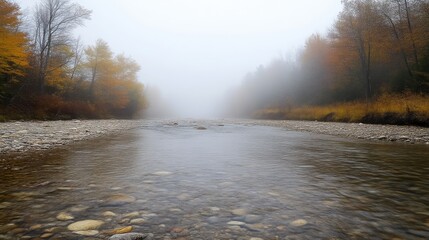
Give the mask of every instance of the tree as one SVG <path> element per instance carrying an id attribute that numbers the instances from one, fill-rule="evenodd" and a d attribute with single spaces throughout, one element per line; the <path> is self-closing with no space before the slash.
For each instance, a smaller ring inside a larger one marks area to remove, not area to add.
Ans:
<path id="1" fill-rule="evenodd" d="M 372 97 L 373 91 L 373 83 L 371 79 L 372 75 L 372 68 L 375 51 L 379 50 L 383 44 L 385 26 L 382 18 L 377 10 L 376 2 L 372 0 L 343 0 L 344 9 L 340 14 L 338 19 L 331 34 L 334 46 L 337 48 L 337 51 L 344 51 L 353 62 L 358 62 L 360 79 L 364 86 L 367 102 Z M 353 60 L 354 57 L 357 61 Z"/>
<path id="2" fill-rule="evenodd" d="M 28 40 L 26 34 L 19 29 L 21 24 L 20 17 L 20 9 L 18 5 L 6 0 L 0 0 L 0 102 L 9 101 L 15 94 L 15 90 L 19 89 L 20 85 L 18 78 L 22 78 L 28 65 L 28 50 L 27 52 Z"/>
<path id="3" fill-rule="evenodd" d="M 17 4 L 4 0 L 0 0 L 0 75 L 3 77 L 7 77 L 20 76 L 24 75 L 24 70 L 28 65 L 27 41 L 26 34 L 19 30 L 21 23 L 19 18 L 21 14 L 19 6 Z"/>
<path id="4" fill-rule="evenodd" d="M 89 71 L 90 79 L 90 83 L 89 92 L 90 98 L 94 98 L 95 90 L 95 84 L 101 79 L 105 79 L 112 74 L 113 66 L 112 57 L 113 59 L 113 54 L 108 45 L 104 40 L 98 39 L 95 45 L 87 47 L 84 52 L 85 52 L 86 60 L 84 64 Z"/>
<path id="5" fill-rule="evenodd" d="M 35 14 L 35 22 L 34 45 L 37 58 L 37 62 L 38 82 L 41 94 L 45 93 L 45 82 L 47 75 L 66 64 L 67 63 L 51 61 L 54 54 L 54 51 L 63 49 L 60 47 L 70 45 L 71 39 L 71 31 L 78 26 L 83 24 L 83 21 L 90 18 L 91 11 L 87 10 L 75 3 L 71 3 L 70 0 L 43 0 L 43 2 L 37 6 Z"/>

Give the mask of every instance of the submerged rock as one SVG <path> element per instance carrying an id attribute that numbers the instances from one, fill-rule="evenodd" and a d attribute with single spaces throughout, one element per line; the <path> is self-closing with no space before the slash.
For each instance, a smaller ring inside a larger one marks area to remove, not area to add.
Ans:
<path id="1" fill-rule="evenodd" d="M 110 237 L 108 240 L 151 240 L 153 236 L 152 234 L 131 233 L 130 233 L 126 233 L 122 234 L 116 234 Z"/>
<path id="2" fill-rule="evenodd" d="M 74 218 L 71 214 L 64 212 L 60 212 L 56 217 L 57 219 L 61 221 L 65 221 L 74 219 Z"/>
<path id="3" fill-rule="evenodd" d="M 86 230 L 84 231 L 74 231 L 72 232 L 79 235 L 88 236 L 94 236 L 98 234 L 100 232 L 97 230 Z"/>
<path id="4" fill-rule="evenodd" d="M 233 214 L 239 216 L 243 216 L 247 214 L 247 210 L 246 209 L 238 208 L 240 209 L 235 209 L 230 212 Z"/>
<path id="5" fill-rule="evenodd" d="M 298 227 L 306 225 L 308 222 L 306 220 L 302 219 L 298 219 L 292 222 L 291 223 L 292 226 Z"/>
<path id="6" fill-rule="evenodd" d="M 153 175 L 160 176 L 165 176 L 170 175 L 173 173 L 166 171 L 157 171 L 159 172 L 154 172 Z"/>
<path id="7" fill-rule="evenodd" d="M 117 194 L 113 195 L 107 199 L 107 204 L 110 205 L 123 205 L 129 203 L 135 202 L 136 200 L 136 198 L 132 196 L 124 194 Z"/>
<path id="8" fill-rule="evenodd" d="M 73 231 L 80 231 L 95 230 L 99 228 L 100 226 L 104 224 L 104 222 L 99 220 L 82 220 L 68 225 L 68 230 Z"/>

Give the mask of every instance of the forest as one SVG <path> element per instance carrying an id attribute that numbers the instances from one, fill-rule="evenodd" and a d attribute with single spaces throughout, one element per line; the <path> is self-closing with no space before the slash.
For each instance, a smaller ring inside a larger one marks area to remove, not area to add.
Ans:
<path id="1" fill-rule="evenodd" d="M 83 26 L 86 21 L 90 20 L 91 11 L 69 0 L 42 0 L 32 12 L 30 16 L 23 16 L 19 5 L 9 0 L 0 0 L 0 121 L 15 119 L 38 119 L 43 120 L 85 118 L 131 118 L 137 116 L 146 105 L 143 87 L 136 77 L 140 67 L 135 60 L 123 54 L 116 54 L 112 52 L 107 42 L 100 39 L 90 46 L 85 46 L 79 38 L 74 37 L 73 32 L 76 28 Z M 23 19 L 29 19 L 27 24 Z"/>
<path id="2" fill-rule="evenodd" d="M 228 115 L 234 116 L 276 119 L 290 119 L 359 122 L 429 125 L 429 0 L 342 0 L 343 7 L 336 20 L 326 35 L 314 34 L 308 38 L 303 48 L 293 57 L 280 57 L 246 75 L 242 84 L 229 94 L 228 105 Z"/>

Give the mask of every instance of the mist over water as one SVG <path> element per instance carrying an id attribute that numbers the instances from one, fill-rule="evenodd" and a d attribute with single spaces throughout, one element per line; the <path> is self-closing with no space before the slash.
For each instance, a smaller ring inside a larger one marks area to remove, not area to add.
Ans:
<path id="1" fill-rule="evenodd" d="M 227 92 L 240 85 L 245 75 L 262 64 L 268 63 L 274 58 L 291 51 L 295 51 L 303 46 L 307 37 L 316 32 L 326 32 L 336 17 L 341 8 L 341 2 L 336 0 L 324 1 L 277 1 L 273 0 L 229 1 L 225 0 L 211 1 L 184 0 L 178 1 L 149 1 L 117 0 L 95 1 L 76 0 L 75 2 L 92 11 L 91 20 L 76 30 L 76 35 L 80 37 L 85 44 L 94 44 L 99 38 L 108 42 L 113 52 L 122 53 L 133 58 L 141 67 L 138 80 L 150 87 L 156 87 L 164 100 L 163 104 L 153 103 L 154 106 L 167 105 L 171 116 L 203 118 L 219 117 L 223 111 L 219 107 L 224 103 Z M 25 12 L 31 12 L 37 1 L 17 0 Z"/>

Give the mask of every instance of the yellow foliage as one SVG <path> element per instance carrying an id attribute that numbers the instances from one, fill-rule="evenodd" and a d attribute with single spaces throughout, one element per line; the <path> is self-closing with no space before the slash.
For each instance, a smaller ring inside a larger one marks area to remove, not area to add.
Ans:
<path id="1" fill-rule="evenodd" d="M 10 2 L 6 0 L 0 0 L 0 74 L 10 75 L 14 75 L 23 76 L 23 68 L 28 66 L 28 62 L 26 48 L 27 41 L 26 36 L 23 32 L 19 31 L 18 29 L 21 24 L 19 18 L 20 14 L 18 5 L 14 3 Z"/>
<path id="2" fill-rule="evenodd" d="M 324 106 L 305 106 L 286 109 L 282 109 L 274 108 L 261 110 L 256 112 L 255 116 L 259 118 L 273 118 L 282 119 L 305 120 L 317 120 L 351 122 L 360 122 L 369 116 L 375 116 L 381 118 L 389 115 L 394 116 L 400 120 L 412 116 L 418 118 L 422 121 L 429 122 L 429 96 L 408 94 L 390 94 L 388 95 L 383 95 L 370 103 L 360 101 L 336 104 Z"/>

